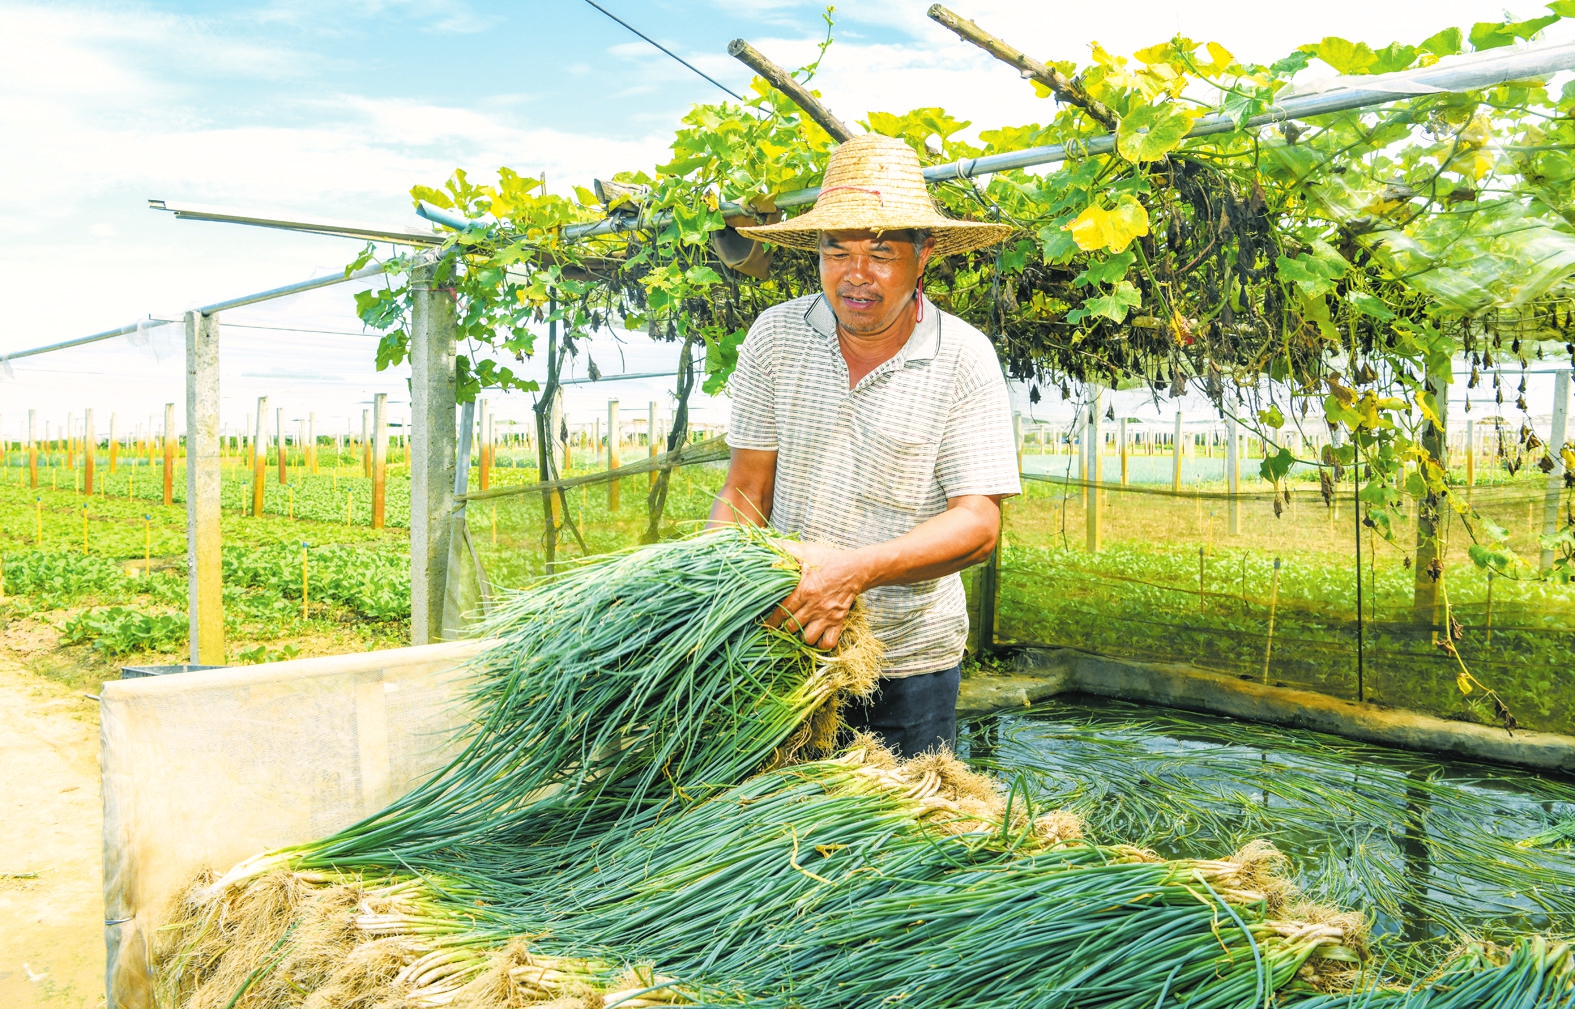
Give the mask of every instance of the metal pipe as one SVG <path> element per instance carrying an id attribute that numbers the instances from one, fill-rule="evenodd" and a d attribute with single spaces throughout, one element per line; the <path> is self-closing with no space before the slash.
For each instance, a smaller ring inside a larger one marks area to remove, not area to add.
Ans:
<path id="1" fill-rule="evenodd" d="M 1411 72 L 1400 75 L 1382 75 L 1374 81 L 1397 81 L 1390 87 L 1345 88 L 1291 98 L 1265 112 L 1251 117 L 1240 128 L 1232 117 L 1219 114 L 1201 117 L 1187 135 L 1189 139 L 1388 103 L 1435 92 L 1461 92 L 1575 68 L 1575 42 L 1558 45 L 1488 53 Z M 1040 146 L 1012 152 L 967 159 L 923 169 L 926 181 L 933 183 L 1055 163 L 1071 157 L 1107 154 L 1115 149 L 1115 136 L 1105 135 L 1084 142 Z M 615 215 L 596 222 L 567 226 L 562 233 L 568 241 L 659 226 L 668 218 L 665 213 L 651 220 L 635 215 Z M 461 232 L 491 226 L 488 222 L 472 221 L 420 202 L 416 213 L 428 220 Z M 781 194 L 773 200 L 778 209 L 814 203 L 819 193 L 818 187 Z M 743 205 L 724 201 L 718 209 L 723 216 L 750 213 Z"/>
<path id="2" fill-rule="evenodd" d="M 387 268 L 381 264 L 373 264 L 347 275 L 336 274 L 288 285 L 262 292 L 212 304 L 195 309 L 200 315 L 209 316 L 234 308 L 379 275 Z M 84 337 L 0 355 L 0 363 L 6 363 L 13 360 L 89 344 L 134 333 L 151 321 L 161 325 L 164 321 L 150 318 L 136 323 Z"/>
<path id="3" fill-rule="evenodd" d="M 235 208 L 174 202 L 158 199 L 148 199 L 149 208 L 173 213 L 177 219 L 241 224 L 336 237 L 345 237 L 412 245 L 440 245 L 446 236 L 399 226 L 388 226 L 303 215 L 282 216 L 272 213 Z"/>

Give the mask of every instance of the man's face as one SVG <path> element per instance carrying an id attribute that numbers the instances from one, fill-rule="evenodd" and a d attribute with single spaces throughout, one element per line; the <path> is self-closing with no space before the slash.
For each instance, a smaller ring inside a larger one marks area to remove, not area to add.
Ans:
<path id="1" fill-rule="evenodd" d="M 852 336 L 875 336 L 889 329 L 904 312 L 914 312 L 913 293 L 934 246 L 933 238 L 916 247 L 909 232 L 875 232 L 863 230 L 822 231 L 820 242 L 820 268 L 822 287 L 843 331 Z"/>

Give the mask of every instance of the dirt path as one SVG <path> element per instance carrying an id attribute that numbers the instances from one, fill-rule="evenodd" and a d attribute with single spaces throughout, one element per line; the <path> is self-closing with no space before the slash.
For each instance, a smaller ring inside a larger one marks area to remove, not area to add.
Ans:
<path id="1" fill-rule="evenodd" d="M 9 654 L 0 650 L 0 1007 L 95 1007 L 104 1005 L 100 825 L 97 707 L 78 691 L 50 682 L 26 670 Z"/>

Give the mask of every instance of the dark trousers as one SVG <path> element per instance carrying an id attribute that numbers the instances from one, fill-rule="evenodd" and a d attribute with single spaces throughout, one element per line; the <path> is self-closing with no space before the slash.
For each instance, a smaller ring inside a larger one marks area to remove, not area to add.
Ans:
<path id="1" fill-rule="evenodd" d="M 960 683 L 960 664 L 939 672 L 895 678 L 881 678 L 875 696 L 865 703 L 854 702 L 842 711 L 844 722 L 850 729 L 871 731 L 906 758 L 944 747 L 955 750 L 956 741 L 956 707 Z"/>

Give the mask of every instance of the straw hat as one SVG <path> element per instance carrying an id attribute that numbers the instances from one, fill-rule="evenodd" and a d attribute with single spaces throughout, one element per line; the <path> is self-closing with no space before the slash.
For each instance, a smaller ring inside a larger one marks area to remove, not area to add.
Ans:
<path id="1" fill-rule="evenodd" d="M 878 232 L 922 228 L 934 236 L 936 256 L 975 250 L 1002 241 L 1011 231 L 1010 225 L 954 220 L 943 216 L 936 208 L 927 188 L 916 152 L 902 140 L 874 134 L 865 134 L 846 141 L 833 152 L 816 202 L 812 210 L 781 223 L 737 229 L 742 236 L 790 247 L 812 250 L 819 248 L 819 232 L 827 230 L 869 230 Z"/>

